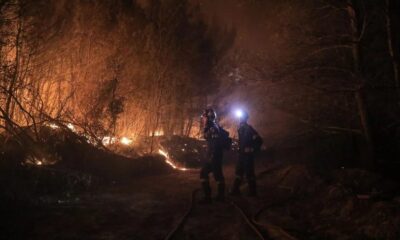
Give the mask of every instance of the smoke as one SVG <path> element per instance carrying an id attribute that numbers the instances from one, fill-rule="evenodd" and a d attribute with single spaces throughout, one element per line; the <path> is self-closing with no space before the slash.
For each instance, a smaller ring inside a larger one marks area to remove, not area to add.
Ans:
<path id="1" fill-rule="evenodd" d="M 45 17 L 39 30 L 44 33 L 40 48 L 40 54 L 36 55 L 34 72 L 32 78 L 41 83 L 44 105 L 54 113 L 72 119 L 74 123 L 96 128 L 92 132 L 105 132 L 99 128 L 109 128 L 108 116 L 100 119 L 102 114 L 93 114 L 94 108 L 96 113 L 108 113 L 107 106 L 112 106 L 115 99 L 123 99 L 124 111 L 115 118 L 117 132 L 144 135 L 149 136 L 152 132 L 168 129 L 167 133 L 188 132 L 185 128 L 191 129 L 192 118 L 198 116 L 198 112 L 203 106 L 203 98 L 218 91 L 220 85 L 215 73 L 215 67 L 234 43 L 235 31 L 205 23 L 197 7 L 184 1 L 173 0 L 163 1 L 156 0 L 148 1 L 84 1 L 78 0 L 64 1 L 46 0 L 46 4 L 33 6 Z M 107 83 L 115 79 L 117 83 L 112 98 L 101 97 L 101 91 Z"/>

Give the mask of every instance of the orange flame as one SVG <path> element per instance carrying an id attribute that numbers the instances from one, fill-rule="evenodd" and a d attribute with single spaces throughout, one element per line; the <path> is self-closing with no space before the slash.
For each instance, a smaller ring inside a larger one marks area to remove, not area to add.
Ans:
<path id="1" fill-rule="evenodd" d="M 190 169 L 184 168 L 179 167 L 170 160 L 168 153 L 164 151 L 161 149 L 160 148 L 158 152 L 165 157 L 165 162 L 168 164 L 174 169 L 182 171 L 187 171 Z"/>
<path id="2" fill-rule="evenodd" d="M 125 145 L 131 145 L 133 142 L 133 140 L 127 137 L 122 137 L 120 140 L 121 143 Z"/>

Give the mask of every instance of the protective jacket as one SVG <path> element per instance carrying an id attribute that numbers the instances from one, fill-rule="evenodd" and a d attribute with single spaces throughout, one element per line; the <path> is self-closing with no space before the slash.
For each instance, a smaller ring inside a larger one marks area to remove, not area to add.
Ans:
<path id="1" fill-rule="evenodd" d="M 214 122 L 209 121 L 204 129 L 204 138 L 207 142 L 207 153 L 209 160 L 216 157 L 221 155 L 223 150 L 220 139 L 220 133 L 219 126 Z"/>
<path id="2" fill-rule="evenodd" d="M 242 123 L 239 128 L 238 130 L 239 140 L 239 153 L 245 153 L 250 154 L 255 152 L 258 144 L 258 140 L 261 139 L 259 135 L 250 125 L 246 123 Z"/>
<path id="3" fill-rule="evenodd" d="M 213 121 L 209 121 L 204 129 L 203 133 L 205 138 L 207 142 L 207 161 L 203 163 L 203 165 L 200 171 L 200 178 L 202 182 L 202 187 L 204 194 L 204 201 L 209 203 L 211 195 L 211 190 L 209 182 L 209 174 L 212 173 L 217 184 L 218 194 L 216 199 L 223 200 L 224 198 L 225 184 L 224 177 L 222 169 L 223 149 L 220 140 L 220 135 L 219 126 Z"/>
<path id="4" fill-rule="evenodd" d="M 254 154 L 261 147 L 262 141 L 261 137 L 258 134 L 251 126 L 246 123 L 241 123 L 238 130 L 239 140 L 239 149 L 238 160 L 235 172 L 236 176 L 231 192 L 232 195 L 240 195 L 240 186 L 244 175 L 246 176 L 248 184 L 249 196 L 257 196 L 256 184 L 256 180 L 254 164 Z"/>

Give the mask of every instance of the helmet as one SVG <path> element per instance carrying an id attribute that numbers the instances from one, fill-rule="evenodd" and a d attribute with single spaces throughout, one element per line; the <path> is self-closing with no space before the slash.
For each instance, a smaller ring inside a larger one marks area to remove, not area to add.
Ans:
<path id="1" fill-rule="evenodd" d="M 210 108 L 208 108 L 204 110 L 202 116 L 203 118 L 207 118 L 207 120 L 212 121 L 216 120 L 217 116 L 216 111 L 215 113 L 214 109 Z"/>
<path id="2" fill-rule="evenodd" d="M 241 113 L 239 117 L 240 121 L 242 122 L 246 122 L 248 120 L 249 116 L 249 114 L 245 111 L 241 111 Z"/>

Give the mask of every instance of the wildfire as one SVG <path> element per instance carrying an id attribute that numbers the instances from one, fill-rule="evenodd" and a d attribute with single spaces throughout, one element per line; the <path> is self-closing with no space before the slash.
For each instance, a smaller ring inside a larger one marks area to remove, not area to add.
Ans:
<path id="1" fill-rule="evenodd" d="M 71 123 L 68 123 L 67 126 L 71 131 L 75 131 L 76 130 L 75 126 Z"/>
<path id="2" fill-rule="evenodd" d="M 161 149 L 158 150 L 159 154 L 163 155 L 165 158 L 165 162 L 168 164 L 174 169 L 182 171 L 187 171 L 190 169 L 184 168 L 179 167 L 170 160 L 168 153 L 164 151 Z"/>
<path id="3" fill-rule="evenodd" d="M 57 124 L 51 123 L 46 125 L 53 129 L 59 129 L 59 126 Z"/>
<path id="4" fill-rule="evenodd" d="M 154 132 L 154 136 L 163 136 L 164 134 L 164 132 L 162 130 L 158 130 Z"/>
<path id="5" fill-rule="evenodd" d="M 116 142 L 116 138 L 114 137 L 105 136 L 107 137 L 103 137 L 102 142 L 104 146 L 111 145 L 109 144 L 113 144 Z"/>
<path id="6" fill-rule="evenodd" d="M 133 140 L 129 138 L 125 137 L 122 137 L 120 140 L 121 143 L 125 145 L 131 145 L 133 142 Z"/>
<path id="7" fill-rule="evenodd" d="M 119 138 L 108 136 L 106 136 L 102 138 L 102 142 L 104 146 L 109 146 L 107 145 L 115 144 L 117 141 L 124 145 L 130 145 L 132 144 L 134 140 L 132 138 L 124 137 Z M 52 129 L 58 129 L 61 127 L 55 123 L 46 123 L 46 126 L 50 127 Z M 81 133 L 81 135 L 85 136 L 87 139 L 88 143 L 95 144 L 96 144 L 96 141 L 89 136 Z M 66 126 L 69 129 L 74 132 L 77 132 L 76 127 L 71 123 L 67 123 Z M 163 132 L 161 131 L 156 131 L 154 136 L 158 136 L 163 135 Z"/>
<path id="8" fill-rule="evenodd" d="M 45 165 L 45 160 L 44 158 L 30 157 L 26 160 L 28 160 L 27 163 L 29 164 L 33 164 L 38 166 Z"/>

